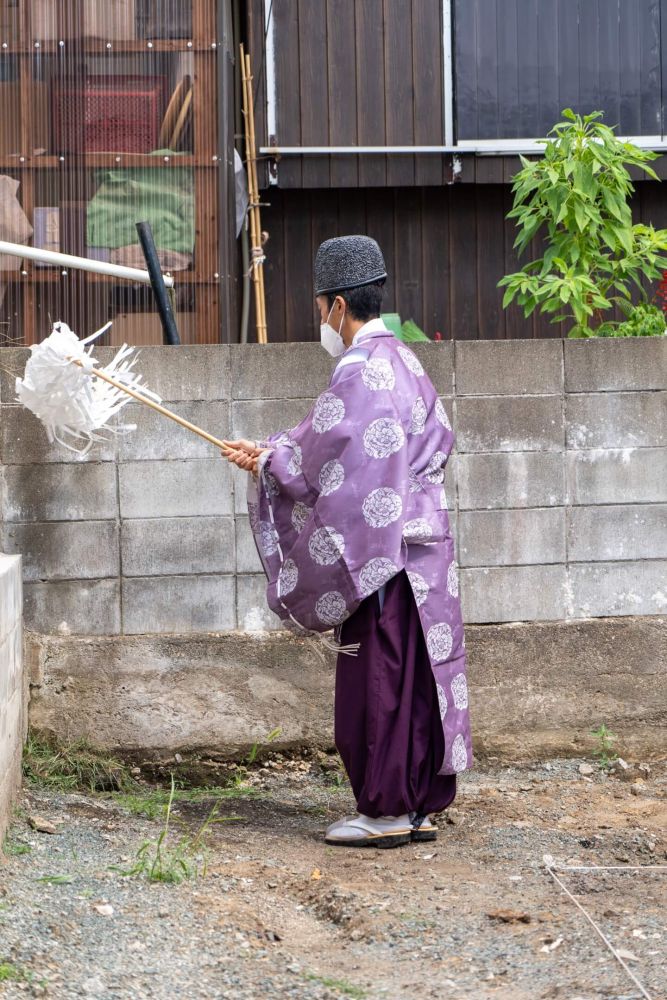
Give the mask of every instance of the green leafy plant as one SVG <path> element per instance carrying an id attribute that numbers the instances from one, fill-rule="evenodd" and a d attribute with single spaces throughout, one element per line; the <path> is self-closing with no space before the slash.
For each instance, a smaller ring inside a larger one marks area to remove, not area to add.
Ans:
<path id="1" fill-rule="evenodd" d="M 514 245 L 521 255 L 536 236 L 544 240 L 544 254 L 498 282 L 504 289 L 503 308 L 515 300 L 529 317 L 536 309 L 552 317 L 551 322 L 571 321 L 570 337 L 648 335 L 656 329 L 656 324 L 640 323 L 643 313 L 635 317 L 635 328 L 643 333 L 617 332 L 620 325 L 608 317 L 615 305 L 632 320 L 633 312 L 632 292 L 646 302 L 644 282 L 658 279 L 667 264 L 667 230 L 656 230 L 651 225 L 633 224 L 629 199 L 633 189 L 628 167 L 634 167 L 659 180 L 649 164 L 658 155 L 617 138 L 613 129 L 601 123 L 602 112 L 597 111 L 583 117 L 566 108 L 560 121 L 545 140 L 544 158 L 534 162 L 521 157 L 522 165 L 513 182 L 514 204 L 507 217 L 516 220 L 518 232 Z"/>
<path id="2" fill-rule="evenodd" d="M 647 302 L 640 302 L 632 310 L 627 320 L 616 324 L 602 324 L 596 331 L 596 336 L 631 337 L 654 336 L 662 336 L 667 334 L 667 326 L 664 313 L 657 305 Z"/>
<path id="3" fill-rule="evenodd" d="M 614 744 L 617 738 L 604 724 L 600 724 L 596 729 L 591 730 L 591 734 L 597 739 L 597 745 L 593 753 L 601 767 L 606 769 L 611 765 L 616 758 L 614 751 Z"/>

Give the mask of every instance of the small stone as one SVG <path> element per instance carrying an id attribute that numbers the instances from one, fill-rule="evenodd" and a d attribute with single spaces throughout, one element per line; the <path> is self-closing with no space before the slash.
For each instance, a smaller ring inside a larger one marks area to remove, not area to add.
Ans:
<path id="1" fill-rule="evenodd" d="M 57 828 L 54 823 L 38 815 L 31 815 L 28 819 L 29 824 L 35 831 L 50 834 L 57 834 Z"/>
<path id="2" fill-rule="evenodd" d="M 594 766 L 588 763 L 582 763 L 579 767 L 579 773 L 583 775 L 590 775 L 594 774 L 596 770 Z"/>
<path id="3" fill-rule="evenodd" d="M 103 916 L 112 916 L 114 912 L 114 909 L 112 905 L 108 903 L 102 903 L 93 905 L 93 909 L 99 914 Z"/>
<path id="4" fill-rule="evenodd" d="M 82 987 L 84 993 L 97 997 L 106 992 L 106 986 L 102 979 L 98 976 L 84 980 Z"/>
<path id="5" fill-rule="evenodd" d="M 630 787 L 630 791 L 632 795 L 638 796 L 644 794 L 645 790 L 645 786 L 643 782 L 634 782 Z"/>
<path id="6" fill-rule="evenodd" d="M 639 961 L 638 957 L 633 953 L 627 949 L 619 948 L 621 949 L 617 949 L 617 955 L 621 958 L 627 961 L 631 961 L 635 962 Z"/>

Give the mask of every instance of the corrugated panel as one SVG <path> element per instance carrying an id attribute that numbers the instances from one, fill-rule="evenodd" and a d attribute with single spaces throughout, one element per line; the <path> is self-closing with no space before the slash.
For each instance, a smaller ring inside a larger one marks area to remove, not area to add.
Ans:
<path id="1" fill-rule="evenodd" d="M 544 135 L 560 117 L 561 110 L 569 106 L 582 113 L 603 109 L 608 124 L 617 125 L 623 135 L 661 135 L 664 127 L 663 77 L 661 35 L 666 33 L 667 0 L 454 0 L 457 137 L 464 140 L 525 138 Z"/>

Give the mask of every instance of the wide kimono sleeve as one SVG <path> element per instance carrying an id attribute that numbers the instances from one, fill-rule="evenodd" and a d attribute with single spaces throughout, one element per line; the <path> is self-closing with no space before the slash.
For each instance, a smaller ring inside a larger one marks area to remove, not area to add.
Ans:
<path id="1" fill-rule="evenodd" d="M 363 369 L 355 365 L 318 398 L 306 420 L 276 440 L 261 470 L 254 499 L 249 504 L 251 525 L 268 579 L 267 598 L 270 608 L 286 623 L 320 633 L 341 624 L 370 595 L 404 567 L 407 555 L 403 532 L 410 481 L 405 430 L 391 392 L 369 388 L 362 375 Z"/>

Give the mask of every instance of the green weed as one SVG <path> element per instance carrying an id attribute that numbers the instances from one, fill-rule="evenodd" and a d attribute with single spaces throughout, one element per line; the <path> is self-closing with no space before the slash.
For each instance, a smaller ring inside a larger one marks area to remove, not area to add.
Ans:
<path id="1" fill-rule="evenodd" d="M 32 849 L 29 845 L 12 839 L 8 836 L 6 836 L 3 846 L 2 851 L 6 856 L 20 856 L 30 853 Z"/>
<path id="2" fill-rule="evenodd" d="M 601 768 L 608 769 L 616 758 L 617 754 L 612 754 L 614 749 L 613 745 L 617 738 L 604 724 L 602 724 L 595 729 L 591 730 L 591 734 L 597 739 L 597 745 L 592 754 L 597 758 Z"/>
<path id="3" fill-rule="evenodd" d="M 250 765 L 256 761 L 259 749 L 259 744 L 254 742 L 246 759 L 246 763 Z M 276 727 L 267 734 L 265 738 L 265 743 L 273 743 L 282 733 L 282 727 Z"/>
<path id="4" fill-rule="evenodd" d="M 352 984 L 345 980 L 315 975 L 316 974 L 306 974 L 306 979 L 310 981 L 317 982 L 327 987 L 327 988 L 336 990 L 346 996 L 353 998 L 353 1000 L 363 1000 L 367 995 L 366 991 L 359 987 Z"/>
<path id="5" fill-rule="evenodd" d="M 207 869 L 207 851 L 205 843 L 206 835 L 214 824 L 235 821 L 242 817 L 218 817 L 219 802 L 215 803 L 205 821 L 194 836 L 186 833 L 175 839 L 172 833 L 172 822 L 176 820 L 172 815 L 176 792 L 174 778 L 172 774 L 170 791 L 164 810 L 164 825 L 157 839 L 145 840 L 137 851 L 134 864 L 130 868 L 124 869 L 113 865 L 110 870 L 127 877 L 145 876 L 151 881 L 178 884 L 185 880 L 199 875 L 205 876 Z"/>

